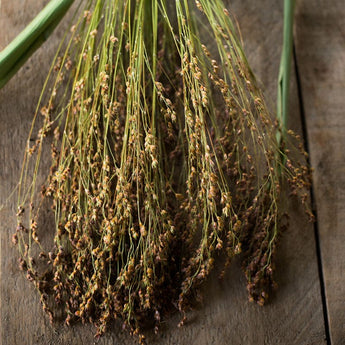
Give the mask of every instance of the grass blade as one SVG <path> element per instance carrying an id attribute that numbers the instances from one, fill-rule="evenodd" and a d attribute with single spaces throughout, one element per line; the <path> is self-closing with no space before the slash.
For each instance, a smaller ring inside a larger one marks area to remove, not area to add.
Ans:
<path id="1" fill-rule="evenodd" d="M 277 106 L 277 116 L 280 123 L 281 128 L 281 132 L 277 132 L 277 140 L 280 144 L 283 136 L 284 137 L 286 129 L 288 116 L 289 94 L 289 90 L 291 69 L 291 60 L 293 44 L 293 20 L 294 16 L 295 0 L 285 0 L 284 5 L 284 18 L 283 41 L 283 46 L 280 66 L 279 73 L 278 85 Z"/>
<path id="2" fill-rule="evenodd" d="M 35 18 L 35 19 L 0 53 L 0 88 L 2 88 L 7 82 L 19 69 L 34 52 L 49 36 L 63 17 L 73 2 L 75 0 L 51 0 L 48 4 Z"/>

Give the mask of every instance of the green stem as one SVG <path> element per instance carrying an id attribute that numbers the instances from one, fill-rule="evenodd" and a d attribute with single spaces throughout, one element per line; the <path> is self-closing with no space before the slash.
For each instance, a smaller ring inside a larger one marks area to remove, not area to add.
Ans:
<path id="1" fill-rule="evenodd" d="M 277 132 L 277 140 L 280 145 L 283 138 L 284 138 L 287 124 L 288 115 L 289 95 L 289 91 L 291 68 L 291 61 L 293 45 L 293 24 L 294 14 L 295 0 L 284 0 L 284 21 L 283 46 L 280 66 L 279 75 L 278 85 L 277 106 L 277 115 L 281 128 L 281 132 Z"/>
<path id="2" fill-rule="evenodd" d="M 51 0 L 48 4 L 34 19 L 4 50 L 0 52 L 0 89 L 4 86 L 19 69 L 42 43 L 47 39 L 63 17 L 73 2 L 75 0 Z"/>

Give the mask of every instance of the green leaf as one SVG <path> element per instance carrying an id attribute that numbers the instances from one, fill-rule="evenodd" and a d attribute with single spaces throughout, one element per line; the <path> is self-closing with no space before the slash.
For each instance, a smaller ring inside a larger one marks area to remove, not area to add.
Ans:
<path id="1" fill-rule="evenodd" d="M 75 0 L 51 0 L 48 4 L 35 18 L 1 53 L 0 54 L 0 88 L 2 88 L 28 59 L 46 40 L 55 28 L 63 17 L 73 2 Z"/>
<path id="2" fill-rule="evenodd" d="M 277 134 L 277 140 L 279 144 L 280 144 L 285 134 L 287 123 L 288 116 L 289 94 L 289 90 L 291 70 L 291 61 L 293 45 L 293 24 L 294 16 L 295 0 L 284 0 L 284 18 L 283 41 L 283 46 L 280 66 L 278 84 L 277 107 L 277 115 L 281 128 L 281 133 L 280 130 Z"/>

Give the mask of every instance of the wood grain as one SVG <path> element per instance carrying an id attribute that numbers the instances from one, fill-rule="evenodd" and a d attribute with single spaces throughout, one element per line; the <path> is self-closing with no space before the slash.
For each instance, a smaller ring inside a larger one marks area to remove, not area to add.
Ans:
<path id="1" fill-rule="evenodd" d="M 297 8 L 296 49 L 298 65 L 301 81 L 302 91 L 312 164 L 315 168 L 314 179 L 315 196 L 318 218 L 321 253 L 331 339 L 333 345 L 345 344 L 345 228 L 345 120 L 344 112 L 345 104 L 345 10 L 343 1 L 301 0 Z"/>
<path id="2" fill-rule="evenodd" d="M 277 265 L 277 280 L 280 287 L 271 299 L 271 303 L 262 308 L 247 301 L 245 281 L 238 264 L 234 262 L 224 281 L 220 284 L 217 279 L 212 279 L 205 287 L 205 304 L 190 315 L 189 325 L 177 329 L 178 315 L 163 323 L 161 332 L 157 337 L 149 336 L 149 343 L 166 345 L 181 344 L 217 345 L 258 344 L 296 344 L 301 345 L 324 344 L 324 328 L 313 229 L 295 203 L 291 202 L 290 211 L 292 215 L 290 228 L 282 238 Z M 40 308 L 37 295 L 32 287 L 17 269 L 17 254 L 10 241 L 15 224 L 15 198 L 11 198 L 0 214 L 1 258 L 0 274 L 1 338 L 2 345 L 37 345 L 60 344 L 77 345 L 94 343 L 92 326 L 79 325 L 71 328 L 60 326 L 52 328 Z M 61 36 L 58 30 L 50 39 L 0 92 L 0 204 L 4 203 L 6 198 L 15 187 L 19 177 L 22 156 L 32 116 L 42 84 L 50 62 Z M 264 0 L 259 2 L 232 0 L 232 9 L 241 25 L 246 51 L 256 73 L 266 88 L 266 92 L 273 105 L 276 95 L 276 77 L 278 73 L 282 24 L 282 3 L 274 1 Z M 2 0 L 0 19 L 1 34 L 0 43 L 1 48 L 22 29 L 45 2 L 41 0 Z M 111 333 L 96 342 L 103 345 L 118 344 L 135 344 L 134 340 L 122 332 L 116 323 Z M 291 106 L 293 117 L 291 122 L 296 130 L 301 130 L 296 89 L 294 85 Z"/>

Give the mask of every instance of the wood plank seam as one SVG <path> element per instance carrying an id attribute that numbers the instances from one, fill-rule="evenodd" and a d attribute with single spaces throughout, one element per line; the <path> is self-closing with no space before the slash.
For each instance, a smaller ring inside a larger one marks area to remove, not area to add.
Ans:
<path id="1" fill-rule="evenodd" d="M 332 345 L 330 333 L 329 318 L 329 314 L 327 305 L 324 276 L 322 261 L 321 247 L 320 240 L 318 222 L 318 218 L 317 207 L 314 192 L 314 184 L 312 178 L 312 184 L 310 188 L 310 201 L 315 220 L 313 225 L 314 229 L 315 245 L 317 260 L 318 272 L 320 284 L 320 290 L 322 302 L 322 307 L 324 319 L 325 334 L 327 345 Z M 301 122 L 303 137 L 304 148 L 308 155 L 310 154 L 309 142 L 307 129 L 307 125 L 305 115 L 305 110 L 299 70 L 295 44 L 293 44 L 293 56 L 295 71 L 297 92 L 298 96 L 300 110 Z M 311 167 L 310 156 L 308 156 L 307 160 L 307 164 Z"/>

